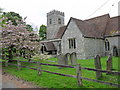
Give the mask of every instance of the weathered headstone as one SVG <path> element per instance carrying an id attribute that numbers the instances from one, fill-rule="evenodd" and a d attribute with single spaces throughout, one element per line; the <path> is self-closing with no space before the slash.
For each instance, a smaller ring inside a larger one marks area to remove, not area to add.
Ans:
<path id="1" fill-rule="evenodd" d="M 72 53 L 71 56 L 72 63 L 70 64 L 75 65 L 77 64 L 77 58 L 76 53 Z"/>
<path id="2" fill-rule="evenodd" d="M 61 54 L 57 56 L 58 60 L 58 64 L 63 65 L 67 65 L 68 64 L 66 60 L 67 60 L 65 57 L 65 55 Z"/>
<path id="3" fill-rule="evenodd" d="M 64 55 L 65 65 L 68 65 L 68 59 L 67 55 Z"/>
<path id="4" fill-rule="evenodd" d="M 97 69 L 102 70 L 101 64 L 100 57 L 99 55 L 96 55 L 94 59 L 95 67 Z M 102 77 L 102 72 L 98 71 L 96 71 L 96 77 L 97 79 L 101 77 Z"/>
<path id="5" fill-rule="evenodd" d="M 112 56 L 111 53 L 108 57 L 108 58 L 106 65 L 107 63 L 106 67 L 107 66 L 106 70 L 111 71 L 112 71 Z M 106 73 L 109 74 L 111 73 Z"/>

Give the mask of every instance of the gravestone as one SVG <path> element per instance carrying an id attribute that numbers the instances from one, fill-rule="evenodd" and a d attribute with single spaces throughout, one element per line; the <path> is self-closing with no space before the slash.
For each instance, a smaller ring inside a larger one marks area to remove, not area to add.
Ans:
<path id="1" fill-rule="evenodd" d="M 71 57 L 72 63 L 70 64 L 75 65 L 77 64 L 77 60 L 76 62 L 77 58 L 76 53 L 75 52 L 71 54 Z"/>
<path id="2" fill-rule="evenodd" d="M 112 55 L 111 53 L 108 57 L 108 58 L 106 65 L 107 63 L 106 67 L 107 66 L 106 70 L 111 71 L 112 71 Z M 111 73 L 106 73 L 109 74 Z"/>
<path id="3" fill-rule="evenodd" d="M 65 56 L 64 54 L 65 65 L 68 65 L 68 58 L 67 53 Z"/>
<path id="4" fill-rule="evenodd" d="M 61 54 L 60 54 L 57 56 L 58 60 L 58 64 L 63 65 L 67 65 L 67 61 L 64 60 L 66 60 L 65 55 Z"/>
<path id="5" fill-rule="evenodd" d="M 102 70 L 101 64 L 100 57 L 99 55 L 96 55 L 94 59 L 95 67 L 97 69 Z M 97 79 L 101 77 L 102 77 L 102 72 L 98 71 L 96 71 L 96 77 Z"/>
<path id="6" fill-rule="evenodd" d="M 68 53 L 65 55 L 65 60 L 66 60 L 68 64 L 72 64 L 71 55 L 72 54 Z"/>

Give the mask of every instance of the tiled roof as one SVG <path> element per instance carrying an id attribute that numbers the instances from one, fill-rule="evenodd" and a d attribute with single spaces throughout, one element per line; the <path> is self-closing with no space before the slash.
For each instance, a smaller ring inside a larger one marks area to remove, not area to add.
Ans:
<path id="1" fill-rule="evenodd" d="M 88 22 L 84 21 L 78 19 L 72 18 L 75 22 L 81 32 L 84 36 L 91 37 L 96 37 L 97 35 L 96 36 L 97 32 L 95 30 L 95 25 L 92 24 Z"/>
<path id="2" fill-rule="evenodd" d="M 106 29 L 105 34 L 105 36 L 111 36 L 116 35 L 120 35 L 120 16 L 115 16 L 117 17 L 113 17 L 109 19 Z"/>
<path id="3" fill-rule="evenodd" d="M 64 33 L 66 26 L 62 26 L 64 27 L 60 27 L 58 32 L 55 37 L 56 38 L 61 38 Z"/>
<path id="4" fill-rule="evenodd" d="M 72 19 L 76 24 L 83 35 L 85 37 L 91 37 L 102 38 L 107 35 L 109 35 L 109 36 L 114 34 L 115 36 L 114 32 L 118 32 L 119 33 L 116 33 L 120 35 L 120 30 L 118 30 L 118 20 L 120 23 L 120 20 L 117 19 L 120 19 L 120 16 L 115 17 L 111 18 L 110 18 L 109 14 L 105 14 L 105 15 L 100 16 L 85 20 L 82 20 L 74 18 L 71 17 L 69 21 L 67 26 L 60 27 L 60 28 L 55 38 L 61 38 L 63 35 L 66 29 L 66 28 L 69 24 Z"/>
<path id="5" fill-rule="evenodd" d="M 52 42 L 44 42 L 44 44 L 46 48 L 47 51 L 53 51 L 57 50 Z"/>
<path id="6" fill-rule="evenodd" d="M 94 31 L 97 31 L 94 33 L 93 31 L 91 34 L 93 33 L 96 34 L 97 37 L 103 37 L 105 33 L 106 27 L 107 24 L 110 17 L 109 18 L 109 14 L 105 14 L 107 15 L 104 15 L 93 18 L 86 20 L 84 20 L 90 23 L 90 24 L 95 26 Z M 88 30 L 88 32 L 89 32 L 89 31 Z"/>

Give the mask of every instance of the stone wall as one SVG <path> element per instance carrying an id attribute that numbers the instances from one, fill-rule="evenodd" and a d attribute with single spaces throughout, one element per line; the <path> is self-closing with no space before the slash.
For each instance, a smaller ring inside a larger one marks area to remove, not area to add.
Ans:
<path id="1" fill-rule="evenodd" d="M 94 56 L 98 54 L 98 55 L 103 56 L 104 54 L 104 40 L 100 39 L 88 38 L 84 38 L 84 45 L 85 49 L 84 52 L 85 50 L 85 55 L 86 59 L 94 58 Z"/>
<path id="2" fill-rule="evenodd" d="M 116 46 L 119 51 L 120 51 L 120 42 L 119 44 L 120 40 L 120 36 L 115 36 L 117 37 L 107 37 L 106 40 L 107 38 L 110 44 L 110 51 L 113 55 L 113 47 Z M 119 53 L 120 56 L 120 52 Z"/>
<path id="3" fill-rule="evenodd" d="M 77 58 L 81 59 L 85 59 L 84 44 L 84 37 L 82 37 L 82 35 L 80 31 L 77 26 L 73 20 L 72 19 L 68 26 L 62 38 L 61 45 L 61 49 L 63 54 L 76 52 L 77 54 Z M 76 38 L 76 49 L 69 49 L 69 43 L 68 39 L 70 39 L 71 38 Z"/>

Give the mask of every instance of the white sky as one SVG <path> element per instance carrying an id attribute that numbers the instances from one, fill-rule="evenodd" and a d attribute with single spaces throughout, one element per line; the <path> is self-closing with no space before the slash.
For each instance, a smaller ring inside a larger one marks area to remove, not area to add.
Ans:
<path id="1" fill-rule="evenodd" d="M 61 11 L 65 13 L 65 23 L 66 25 L 69 20 L 71 16 L 72 17 L 84 20 L 84 19 L 91 18 L 97 16 L 103 15 L 109 13 L 111 17 L 116 16 L 118 16 L 118 3 L 120 0 L 89 0 L 0 0 L 0 7 L 4 9 L 5 12 L 9 12 L 12 11 L 20 14 L 23 18 L 27 16 L 27 20 L 26 18 L 27 23 L 32 24 L 35 26 L 39 26 L 38 27 L 43 24 L 46 25 L 47 18 L 46 17 L 46 13 L 47 13 L 52 10 L 57 10 Z M 90 15 L 98 8 L 106 2 L 107 1 L 109 2 L 103 6 L 103 7 L 90 17 L 87 17 Z M 115 2 L 114 6 L 111 8 L 112 5 Z M 111 11 L 110 12 L 110 7 L 111 9 Z"/>

